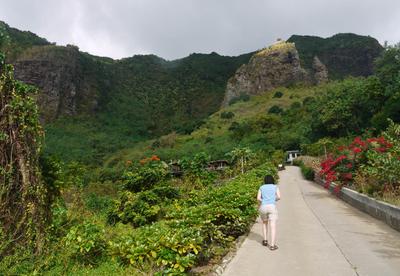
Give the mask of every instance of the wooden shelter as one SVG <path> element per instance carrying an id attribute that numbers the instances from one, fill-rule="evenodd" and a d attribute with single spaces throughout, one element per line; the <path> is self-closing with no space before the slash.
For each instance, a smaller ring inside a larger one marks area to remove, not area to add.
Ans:
<path id="1" fill-rule="evenodd" d="M 213 160 L 215 161 L 210 161 L 208 164 L 207 169 L 211 171 L 221 171 L 225 169 L 229 166 L 229 162 L 226 160 Z"/>
<path id="2" fill-rule="evenodd" d="M 177 162 L 175 161 L 171 161 L 168 165 L 170 169 L 171 174 L 174 176 L 178 177 L 183 175 L 183 171 L 181 165 Z"/>

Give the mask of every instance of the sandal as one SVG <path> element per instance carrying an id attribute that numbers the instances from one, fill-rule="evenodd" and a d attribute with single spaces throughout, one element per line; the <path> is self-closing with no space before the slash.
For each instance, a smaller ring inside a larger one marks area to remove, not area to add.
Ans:
<path id="1" fill-rule="evenodd" d="M 263 246 L 269 246 L 268 243 L 268 241 L 267 240 L 263 240 L 262 243 Z"/>
<path id="2" fill-rule="evenodd" d="M 269 246 L 269 249 L 273 251 L 273 250 L 277 250 L 278 248 L 278 246 L 276 245 L 272 245 L 274 246 Z"/>

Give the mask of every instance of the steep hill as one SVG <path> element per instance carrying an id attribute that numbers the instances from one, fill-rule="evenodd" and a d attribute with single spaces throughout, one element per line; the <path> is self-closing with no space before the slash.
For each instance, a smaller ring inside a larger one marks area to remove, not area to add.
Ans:
<path id="1" fill-rule="evenodd" d="M 318 84 L 329 79 L 333 80 L 340 79 L 350 76 L 368 76 L 373 73 L 374 61 L 380 54 L 384 48 L 373 38 L 351 34 L 338 34 L 327 39 L 311 36 L 301 36 L 293 35 L 287 42 L 279 41 L 272 45 L 263 49 L 252 56 L 248 63 L 243 65 L 236 71 L 234 76 L 228 80 L 223 106 L 227 106 L 229 102 L 241 97 L 241 95 L 257 95 L 268 91 L 280 86 L 289 86 L 297 84 Z"/>
<path id="2" fill-rule="evenodd" d="M 315 36 L 306 36 L 294 35 L 289 38 L 287 42 L 294 42 L 298 51 L 302 66 L 306 69 L 311 70 L 314 57 L 317 56 L 323 64 L 327 66 L 330 79 L 341 79 L 349 75 L 356 76 L 367 76 L 373 74 L 373 62 L 383 50 L 383 48 L 376 39 L 369 36 L 362 36 L 350 33 L 341 33 L 327 38 L 323 38 Z"/>

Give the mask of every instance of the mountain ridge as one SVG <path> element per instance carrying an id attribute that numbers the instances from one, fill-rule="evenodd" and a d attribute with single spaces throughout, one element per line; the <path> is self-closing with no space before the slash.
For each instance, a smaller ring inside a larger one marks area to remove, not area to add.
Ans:
<path id="1" fill-rule="evenodd" d="M 48 130 L 46 140 L 49 145 L 60 147 L 58 140 L 65 139 L 66 144 L 89 147 L 96 153 L 123 147 L 139 140 L 151 138 L 175 131 L 179 133 L 190 133 L 200 125 L 207 116 L 219 110 L 224 98 L 227 82 L 243 64 L 247 64 L 255 52 L 234 56 L 223 56 L 213 52 L 207 54 L 195 53 L 180 59 L 169 61 L 154 55 L 137 55 L 117 60 L 106 57 L 100 57 L 81 51 L 75 45 L 58 46 L 28 31 L 20 31 L 0 21 L 0 50 L 6 53 L 10 62 L 14 64 L 16 78 L 39 87 L 38 101 L 42 120 Z M 313 54 L 317 50 L 311 47 L 297 36 L 292 36 L 299 50 L 300 62 L 307 65 L 309 53 Z M 324 62 L 326 57 L 335 58 L 326 54 L 319 58 L 323 64 L 327 66 L 331 77 L 336 67 Z M 381 46 L 374 48 L 375 43 L 370 43 L 366 50 L 360 51 L 370 57 L 368 49 L 373 48 L 371 53 L 379 53 Z M 360 75 L 357 70 L 346 72 L 350 75 Z M 89 132 L 82 137 L 82 129 Z M 357 39 L 354 43 L 363 49 Z M 340 71 L 337 78 L 345 75 Z M 82 138 L 75 142 L 75 137 Z M 77 149 L 77 156 L 82 155 Z M 338 59 L 347 62 L 346 58 Z M 355 35 L 352 38 L 363 37 Z"/>

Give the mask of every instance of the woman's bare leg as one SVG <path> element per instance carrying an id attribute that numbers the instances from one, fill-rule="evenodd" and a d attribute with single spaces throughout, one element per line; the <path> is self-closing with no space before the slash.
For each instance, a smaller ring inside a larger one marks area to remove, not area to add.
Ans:
<path id="1" fill-rule="evenodd" d="M 269 232 L 271 237 L 269 244 L 272 246 L 274 246 L 276 242 L 276 221 L 274 220 L 270 220 L 268 224 L 269 228 Z"/>
<path id="2" fill-rule="evenodd" d="M 268 240 L 268 235 L 267 237 L 268 231 L 268 220 L 262 222 L 263 234 L 264 240 Z"/>

